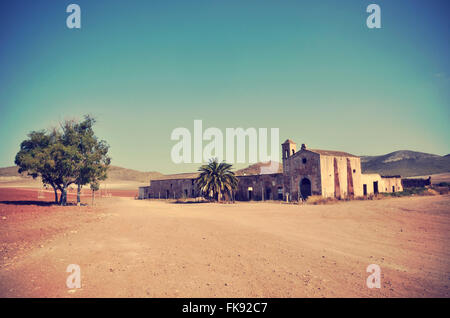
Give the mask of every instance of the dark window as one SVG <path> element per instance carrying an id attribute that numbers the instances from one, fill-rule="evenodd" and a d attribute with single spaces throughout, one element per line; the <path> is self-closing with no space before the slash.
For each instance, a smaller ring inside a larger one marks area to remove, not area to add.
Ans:
<path id="1" fill-rule="evenodd" d="M 283 191 L 282 187 L 278 187 L 277 192 L 278 196 L 278 200 L 283 200 Z"/>
<path id="2" fill-rule="evenodd" d="M 357 172 L 355 171 L 357 170 L 353 169 L 353 173 Z"/>
<path id="3" fill-rule="evenodd" d="M 295 150 L 293 148 L 292 150 L 292 154 L 294 155 L 295 154 Z"/>
<path id="4" fill-rule="evenodd" d="M 303 164 L 306 164 L 307 160 L 308 159 L 304 158 L 302 160 Z"/>

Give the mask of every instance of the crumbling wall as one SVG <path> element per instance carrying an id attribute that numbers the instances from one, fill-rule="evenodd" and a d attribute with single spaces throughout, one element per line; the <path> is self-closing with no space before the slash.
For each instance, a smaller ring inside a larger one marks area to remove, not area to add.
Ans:
<path id="1" fill-rule="evenodd" d="M 152 180 L 150 185 L 149 198 L 164 199 L 193 198 L 199 196 L 198 192 L 194 183 L 194 179 L 168 179 L 164 180 Z"/>
<path id="2" fill-rule="evenodd" d="M 246 201 L 253 200 L 257 201 L 266 200 L 278 200 L 278 190 L 281 188 L 282 191 L 284 191 L 283 175 L 279 173 L 275 174 L 258 175 L 240 176 L 237 177 L 239 181 L 238 188 L 234 195 L 234 199 L 240 201 Z"/>
<path id="3" fill-rule="evenodd" d="M 422 187 L 429 186 L 431 185 L 431 177 L 430 177 L 426 179 L 422 178 L 406 178 L 401 180 L 401 185 L 402 183 L 403 188 Z"/>

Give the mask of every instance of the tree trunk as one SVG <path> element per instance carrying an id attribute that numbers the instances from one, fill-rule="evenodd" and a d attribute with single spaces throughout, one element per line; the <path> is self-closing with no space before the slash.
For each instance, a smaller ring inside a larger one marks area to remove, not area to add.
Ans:
<path id="1" fill-rule="evenodd" d="M 53 185 L 52 186 L 54 190 L 55 199 L 55 203 L 58 204 L 58 198 L 57 187 Z"/>
<path id="2" fill-rule="evenodd" d="M 81 184 L 78 184 L 77 191 L 77 204 L 79 207 L 80 203 L 81 189 Z"/>
<path id="3" fill-rule="evenodd" d="M 64 198 L 63 205 L 66 206 L 67 204 L 67 188 L 64 188 Z"/>
<path id="4" fill-rule="evenodd" d="M 66 206 L 67 204 L 67 188 L 68 187 L 64 186 L 63 187 L 61 190 L 60 205 L 62 206 Z"/>

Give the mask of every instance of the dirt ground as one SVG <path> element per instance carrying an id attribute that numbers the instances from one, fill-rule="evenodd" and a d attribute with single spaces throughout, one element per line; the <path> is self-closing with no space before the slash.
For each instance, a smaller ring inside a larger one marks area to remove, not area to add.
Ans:
<path id="1" fill-rule="evenodd" d="M 58 207 L 44 202 L 53 199 L 51 191 L 38 199 L 37 190 L 0 188 L 0 297 L 430 297 L 434 296 L 449 297 L 450 269 L 450 195 L 438 196 L 395 198 L 382 200 L 345 202 L 329 205 L 291 205 L 279 203 L 195 204 L 179 204 L 161 201 L 134 200 L 134 191 L 115 192 L 111 198 L 97 198 L 95 207 L 78 206 Z M 67 289 L 66 284 L 67 274 L 66 269 L 69 264 L 78 264 L 81 269 L 81 289 Z M 381 289 L 368 289 L 366 267 L 371 264 L 378 264 L 381 269 Z M 90 202 L 90 196 L 84 196 L 83 201 Z"/>

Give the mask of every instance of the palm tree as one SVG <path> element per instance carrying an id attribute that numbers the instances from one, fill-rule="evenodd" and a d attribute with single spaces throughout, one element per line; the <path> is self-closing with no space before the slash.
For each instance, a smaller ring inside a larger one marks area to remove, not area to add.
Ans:
<path id="1" fill-rule="evenodd" d="M 209 198 L 215 200 L 220 201 L 223 195 L 228 194 L 231 198 L 232 191 L 237 189 L 238 180 L 234 173 L 231 169 L 232 165 L 224 162 L 219 163 L 217 158 L 211 159 L 207 165 L 202 165 L 198 170 L 200 173 L 199 177 L 196 178 L 195 182 L 197 186 L 204 195 Z"/>

